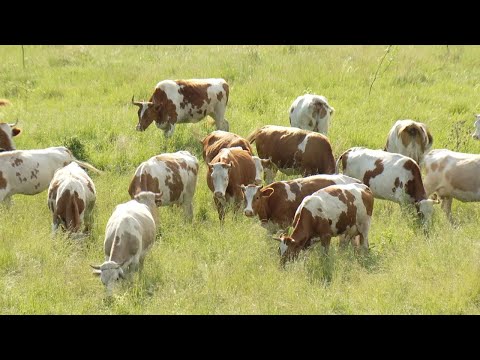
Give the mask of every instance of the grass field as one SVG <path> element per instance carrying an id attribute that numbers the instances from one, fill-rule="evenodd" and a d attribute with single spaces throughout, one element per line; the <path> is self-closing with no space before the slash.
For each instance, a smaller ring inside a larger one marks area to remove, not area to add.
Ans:
<path id="1" fill-rule="evenodd" d="M 21 46 L 0 46 L 0 98 L 8 98 L 14 105 L 0 108 L 0 121 L 13 122 L 18 116 L 23 133 L 14 139 L 19 150 L 64 145 L 71 147 L 79 157 L 106 171 L 103 175 L 91 175 L 97 188 L 96 222 L 91 236 L 81 243 L 66 238 L 62 235 L 51 236 L 51 219 L 46 192 L 33 196 L 14 195 L 11 209 L 0 206 L 0 314 L 480 314 L 480 241 L 477 228 L 480 211 L 480 204 L 454 202 L 452 211 L 457 223 L 451 226 L 438 206 L 429 237 L 416 227 L 411 216 L 394 203 L 376 199 L 370 232 L 370 254 L 364 258 L 355 257 L 352 250 L 339 252 L 334 238 L 329 257 L 322 256 L 320 246 L 312 248 L 284 269 L 279 268 L 278 242 L 272 240 L 256 220 L 228 212 L 224 227 L 220 227 L 212 196 L 206 184 L 206 167 L 201 156 L 200 139 L 215 129 L 211 121 L 176 126 L 174 137 L 166 144 L 162 132 L 152 125 L 145 133 L 136 132 L 137 108 L 131 105 L 130 98 L 148 99 L 158 81 L 165 79 L 223 77 L 230 85 L 230 97 L 226 114 L 232 132 L 245 136 L 262 125 L 273 124 L 288 126 L 288 108 L 297 96 L 307 92 L 325 95 L 336 110 L 329 129 L 329 137 L 336 157 L 349 147 L 383 148 L 388 131 L 396 120 L 409 118 L 427 123 L 434 138 L 433 148 L 447 148 L 464 152 L 480 153 L 480 143 L 472 139 L 474 112 L 480 112 L 480 46 L 394 46 L 383 63 L 369 97 L 369 87 L 386 46 L 25 46 L 25 64 L 23 68 Z M 106 299 L 104 287 L 99 278 L 92 275 L 89 265 L 103 263 L 103 242 L 106 223 L 116 205 L 129 199 L 128 185 L 138 163 L 166 150 L 170 152 L 185 149 L 196 155 L 201 163 L 194 203 L 194 223 L 184 222 L 182 208 L 161 208 L 158 238 L 146 259 L 144 272 L 118 284 L 111 299 Z M 277 179 L 295 178 L 278 174 Z"/>

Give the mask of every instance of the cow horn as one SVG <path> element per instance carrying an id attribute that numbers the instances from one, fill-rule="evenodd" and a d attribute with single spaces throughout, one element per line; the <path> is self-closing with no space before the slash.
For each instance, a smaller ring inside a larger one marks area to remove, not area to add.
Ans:
<path id="1" fill-rule="evenodd" d="M 139 106 L 142 106 L 142 103 L 137 101 L 134 101 L 134 95 L 132 95 L 132 104 Z"/>
<path id="2" fill-rule="evenodd" d="M 89 266 L 96 270 L 100 270 L 101 268 L 101 266 L 99 265 L 91 265 Z"/>
<path id="3" fill-rule="evenodd" d="M 282 241 L 283 239 L 277 236 L 272 236 L 272 239 L 279 241 Z"/>
<path id="4" fill-rule="evenodd" d="M 16 121 L 14 124 L 7 124 L 11 127 L 15 127 L 18 123 L 19 119 L 18 121 L 18 117 Z"/>

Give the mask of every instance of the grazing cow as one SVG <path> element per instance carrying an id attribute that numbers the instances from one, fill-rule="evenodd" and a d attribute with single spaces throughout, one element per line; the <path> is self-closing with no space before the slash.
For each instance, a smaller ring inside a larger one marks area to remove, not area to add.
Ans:
<path id="1" fill-rule="evenodd" d="M 135 102 L 132 96 L 132 103 L 139 107 L 138 113 L 139 121 L 136 127 L 136 131 L 145 131 L 150 124 L 155 121 L 157 127 L 163 130 L 166 137 L 173 136 L 176 123 L 195 123 L 201 120 L 208 115 L 212 116 L 215 121 L 217 129 L 228 131 L 230 126 L 224 117 L 229 95 L 229 86 L 224 79 L 191 79 L 189 80 L 163 80 L 156 85 L 154 92 L 149 101 Z"/>
<path id="2" fill-rule="evenodd" d="M 442 207 L 450 221 L 452 222 L 451 209 L 453 198 L 466 202 L 480 201 L 480 155 L 455 152 L 445 149 L 435 149 L 426 154 L 424 160 L 426 173 L 424 182 L 427 197 L 435 193 L 442 199 Z"/>
<path id="3" fill-rule="evenodd" d="M 185 214 L 191 221 L 193 217 L 193 197 L 195 192 L 197 181 L 197 177 L 199 166 L 197 158 L 187 151 L 179 151 L 174 153 L 166 153 L 152 157 L 138 166 L 134 176 L 131 181 L 128 191 L 132 199 L 137 194 L 142 191 L 150 191 L 156 193 L 161 193 L 161 201 L 163 206 L 174 204 L 183 206 Z"/>
<path id="4" fill-rule="evenodd" d="M 11 196 L 15 194 L 34 195 L 39 193 L 47 189 L 53 177 L 56 170 L 69 164 L 75 162 L 87 169 L 100 173 L 98 169 L 87 163 L 75 159 L 72 153 L 66 147 L 51 147 L 51 148 L 32 150 L 17 150 L 0 153 L 0 202 L 10 203 Z"/>
<path id="5" fill-rule="evenodd" d="M 300 251 L 311 246 L 315 238 L 319 238 L 327 253 L 329 248 L 331 237 L 342 236 L 344 241 L 352 240 L 358 235 L 360 239 L 360 245 L 368 251 L 368 232 L 373 211 L 374 197 L 369 187 L 363 184 L 352 183 L 343 185 L 332 185 L 320 190 L 304 198 L 296 212 L 293 224 L 294 229 L 290 237 L 283 235 L 279 238 L 273 238 L 280 241 L 280 251 L 282 265 L 288 260 L 294 260 Z"/>
<path id="6" fill-rule="evenodd" d="M 158 218 L 157 206 L 161 206 L 161 194 L 146 191 L 135 194 L 134 199 L 122 204 L 117 205 L 107 223 L 104 244 L 105 261 L 102 265 L 90 266 L 94 269 L 93 273 L 99 275 L 103 284 L 106 286 L 107 292 L 110 296 L 115 281 L 122 277 L 122 279 L 129 270 L 134 271 L 142 267 L 145 256 L 147 252 L 155 241 L 157 225 L 156 219 Z"/>
<path id="7" fill-rule="evenodd" d="M 411 120 L 397 120 L 389 132 L 384 150 L 389 152 L 402 154 L 411 158 L 417 162 L 420 166 L 423 160 L 424 154 L 430 150 L 433 142 L 433 138 L 425 124 Z"/>
<path id="8" fill-rule="evenodd" d="M 335 109 L 329 105 L 327 100 L 324 96 L 318 95 L 306 94 L 296 98 L 290 108 L 290 115 L 289 117 L 291 126 L 320 133 L 327 136 L 330 119 L 333 114 Z"/>
<path id="9" fill-rule="evenodd" d="M 426 223 L 430 221 L 433 211 L 433 204 L 439 202 L 427 198 L 421 176 L 420 169 L 416 162 L 412 159 L 403 155 L 379 150 L 373 150 L 361 147 L 354 147 L 346 151 L 338 158 L 336 166 L 338 174 L 339 163 L 342 162 L 343 169 L 343 173 L 347 175 L 361 180 L 365 185 L 369 186 L 376 198 L 388 200 L 401 204 L 403 203 L 414 204 L 416 208 L 418 216 Z"/>
<path id="10" fill-rule="evenodd" d="M 205 137 L 201 142 L 203 150 L 202 151 L 203 158 L 207 164 L 216 156 L 221 149 L 226 148 L 239 147 L 247 151 L 252 155 L 255 162 L 256 170 L 256 175 L 255 184 L 262 184 L 263 171 L 271 171 L 272 167 L 274 166 L 269 159 L 261 159 L 257 156 L 253 156 L 253 151 L 249 142 L 245 139 L 236 134 L 220 130 L 216 130 Z"/>
<path id="11" fill-rule="evenodd" d="M 240 205 L 243 199 L 242 191 L 239 185 L 247 185 L 254 182 L 256 170 L 254 160 L 249 152 L 238 147 L 221 149 L 208 165 L 207 182 L 208 187 L 214 194 L 214 200 L 219 216 L 220 221 L 223 222 L 225 215 L 225 206 L 228 201 L 232 200 L 236 206 Z"/>
<path id="12" fill-rule="evenodd" d="M 13 137 L 19 135 L 22 129 L 15 127 L 18 121 L 17 122 L 13 124 L 5 123 L 0 123 L 0 152 L 5 151 L 6 151 L 17 150 L 13 141 Z"/>
<path id="13" fill-rule="evenodd" d="M 266 159 L 270 159 L 277 168 L 284 173 L 289 175 L 298 173 L 304 176 L 319 174 L 333 174 L 335 170 L 335 162 L 331 146 L 327 137 L 318 133 L 296 128 L 268 125 L 254 131 L 247 139 L 251 143 L 256 142 L 257 153 L 260 158 Z M 272 183 L 274 178 L 265 178 L 266 183 Z"/>
<path id="14" fill-rule="evenodd" d="M 358 180 L 344 175 L 326 175 L 317 175 L 285 181 L 278 181 L 264 187 L 260 186 L 250 185 L 241 187 L 245 197 L 245 204 L 244 215 L 248 217 L 258 216 L 264 226 L 273 230 L 269 225 L 270 222 L 283 228 L 286 228 L 291 225 L 296 211 L 298 207 L 304 198 L 318 190 L 333 185 L 356 183 L 362 183 Z"/>
<path id="15" fill-rule="evenodd" d="M 473 138 L 477 140 L 480 140 L 480 114 L 476 114 L 478 115 L 475 115 L 475 120 L 474 125 L 475 131 L 472 135 Z"/>
<path id="16" fill-rule="evenodd" d="M 66 230 L 70 232 L 79 232 L 83 222 L 85 228 L 84 231 L 88 233 L 92 224 L 92 214 L 96 199 L 96 192 L 94 184 L 92 180 L 84 170 L 76 163 L 73 162 L 68 165 L 55 171 L 54 176 L 48 189 L 48 206 L 52 213 L 52 231 L 55 232 L 60 225 Z"/>

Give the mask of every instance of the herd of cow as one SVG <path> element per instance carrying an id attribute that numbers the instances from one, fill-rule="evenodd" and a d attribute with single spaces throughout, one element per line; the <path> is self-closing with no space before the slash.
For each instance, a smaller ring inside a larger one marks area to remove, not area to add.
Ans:
<path id="1" fill-rule="evenodd" d="M 349 148 L 335 160 L 327 134 L 329 122 L 334 110 L 323 96 L 306 94 L 297 98 L 290 108 L 290 127 L 268 125 L 254 131 L 245 139 L 229 131 L 229 124 L 224 116 L 229 97 L 229 85 L 222 79 L 192 79 L 188 80 L 165 80 L 158 83 L 149 101 L 132 101 L 139 109 L 136 130 L 143 131 L 154 121 L 167 138 L 173 135 L 176 124 L 198 122 L 209 114 L 215 121 L 217 129 L 201 141 L 203 159 L 208 166 L 207 185 L 212 192 L 220 222 L 224 221 L 227 204 L 232 204 L 237 209 L 244 205 L 244 215 L 248 217 L 258 216 L 262 225 L 272 233 L 293 226 L 291 236 L 272 237 L 280 242 L 281 263 L 295 259 L 300 251 L 319 240 L 327 252 L 331 237 L 339 236 L 341 245 L 352 243 L 356 249 L 368 250 L 368 235 L 375 197 L 403 204 L 411 204 L 420 221 L 428 228 L 435 204 L 440 202 L 450 221 L 452 198 L 462 201 L 480 201 L 480 156 L 441 149 L 431 150 L 433 138 L 425 124 L 409 120 L 398 120 L 389 132 L 384 150 L 375 150 L 359 147 Z M 186 150 L 153 156 L 138 166 L 128 189 L 131 200 L 116 207 L 107 224 L 104 243 L 105 263 L 93 267 L 110 293 L 116 279 L 142 265 L 145 255 L 155 240 L 158 217 L 157 207 L 175 204 L 182 206 L 188 219 L 193 219 L 193 202 L 199 168 L 198 159 Z M 89 234 L 96 195 L 94 183 L 83 168 L 102 173 L 90 164 L 77 160 L 66 147 L 57 147 L 38 150 L 16 150 L 12 139 L 22 131 L 14 124 L 0 123 L 0 202 L 9 203 L 13 194 L 33 195 L 48 189 L 48 206 L 52 213 L 52 232 L 62 227 L 71 235 Z M 273 182 L 278 170 L 288 175 L 299 174 L 302 178 Z M 476 116 L 474 139 L 480 139 L 480 115 Z M 7 100 L 0 100 L 0 106 L 9 104 Z M 251 143 L 256 143 L 256 157 Z M 426 171 L 422 180 L 421 167 Z"/>

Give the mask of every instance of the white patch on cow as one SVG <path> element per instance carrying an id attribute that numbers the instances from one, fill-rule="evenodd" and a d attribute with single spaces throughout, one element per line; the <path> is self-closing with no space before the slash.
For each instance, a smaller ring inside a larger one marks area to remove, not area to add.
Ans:
<path id="1" fill-rule="evenodd" d="M 252 156 L 252 157 L 254 161 L 256 170 L 255 181 L 257 185 L 263 184 L 262 183 L 263 173 L 264 171 L 263 166 L 261 162 L 261 159 L 257 156 Z"/>
<path id="2" fill-rule="evenodd" d="M 146 110 L 148 109 L 148 104 L 144 103 L 142 103 L 142 109 L 140 114 L 140 118 L 142 119 Z"/>
<path id="3" fill-rule="evenodd" d="M 286 251 L 287 251 L 288 247 L 285 243 L 283 239 L 281 242 L 280 240 L 280 248 L 281 256 L 283 256 Z"/>
<path id="4" fill-rule="evenodd" d="M 285 185 L 285 189 L 287 194 L 287 200 L 292 202 L 296 200 L 296 196 L 290 189 L 290 185 L 286 183 Z M 301 189 L 301 184 L 298 184 L 300 187 Z"/>
<path id="5" fill-rule="evenodd" d="M 218 193 L 217 192 L 221 193 L 222 197 L 225 197 L 225 193 L 228 186 L 229 178 L 229 172 L 227 168 L 223 167 L 221 163 L 215 163 L 217 164 L 213 164 L 213 170 L 211 174 L 211 176 L 214 188 L 214 193 Z"/>
<path id="6" fill-rule="evenodd" d="M 253 213 L 254 213 L 252 205 L 253 203 L 253 199 L 255 195 L 260 187 L 261 186 L 252 187 L 254 186 L 247 186 L 244 192 L 245 196 L 246 204 L 246 206 L 243 212 L 250 211 Z"/>
<path id="7" fill-rule="evenodd" d="M 291 126 L 310 131 L 316 131 L 325 135 L 327 135 L 329 123 L 331 116 L 335 109 L 329 105 L 327 100 L 323 95 L 306 94 L 296 98 L 290 108 L 290 120 Z M 319 103 L 325 107 L 326 113 L 324 117 L 320 117 L 320 114 L 317 115 L 316 106 Z"/>
<path id="8" fill-rule="evenodd" d="M 305 136 L 304 140 L 298 145 L 298 149 L 303 153 L 305 152 L 305 150 L 309 137 L 309 135 Z"/>

